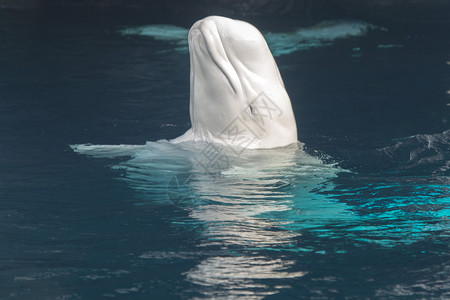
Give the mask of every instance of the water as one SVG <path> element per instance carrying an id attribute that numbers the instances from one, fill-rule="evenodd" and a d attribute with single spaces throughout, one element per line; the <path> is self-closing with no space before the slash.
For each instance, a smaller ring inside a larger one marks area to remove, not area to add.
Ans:
<path id="1" fill-rule="evenodd" d="M 229 168 L 218 174 L 207 174 L 194 160 L 206 145 L 192 145 L 182 149 L 166 142 L 146 143 L 176 137 L 189 128 L 189 55 L 175 43 L 146 36 L 122 36 L 120 29 L 162 22 L 111 18 L 68 16 L 53 19 L 44 14 L 0 12 L 0 270 L 0 299 L 185 299 L 202 298 L 285 299 L 438 298 L 450 298 L 449 229 L 450 150 L 449 115 L 450 65 L 448 27 L 382 24 L 362 35 L 343 38 L 306 48 L 289 45 L 292 53 L 282 53 L 276 58 L 292 101 L 304 150 L 298 149 L 247 152 L 244 156 L 229 155 Z M 85 143 L 142 145 L 94 150 L 91 156 L 76 154 L 68 145 Z M 262 31 L 284 33 L 285 43 L 292 43 L 293 28 L 273 28 L 267 23 Z"/>

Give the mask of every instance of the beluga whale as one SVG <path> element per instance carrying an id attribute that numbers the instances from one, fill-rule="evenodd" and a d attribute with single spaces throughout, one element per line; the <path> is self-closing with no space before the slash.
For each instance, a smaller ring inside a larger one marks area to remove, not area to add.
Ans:
<path id="1" fill-rule="evenodd" d="M 120 173 L 119 178 L 135 191 L 137 204 L 148 203 L 171 204 L 188 211 L 190 217 L 205 224 L 206 234 L 219 232 L 219 237 L 210 236 L 216 240 L 222 240 L 225 245 L 246 245 L 266 248 L 277 247 L 282 244 L 291 245 L 296 233 L 285 235 L 286 229 L 273 234 L 274 226 L 300 226 L 297 228 L 321 226 L 326 222 L 335 220 L 337 215 L 346 218 L 346 205 L 327 200 L 326 195 L 315 194 L 319 186 L 328 189 L 328 182 L 340 172 L 338 168 L 306 153 L 297 139 L 297 128 L 291 102 L 276 63 L 261 33 L 253 26 L 245 22 L 217 16 L 210 16 L 195 23 L 190 30 L 188 37 L 190 53 L 190 109 L 191 127 L 186 133 L 172 140 L 162 140 L 141 145 L 98 145 L 84 144 L 70 145 L 75 152 L 97 158 L 107 158 L 130 157 L 113 162 L 112 168 Z M 225 269 L 227 274 L 235 274 L 226 268 L 228 264 L 220 264 L 208 259 L 203 266 L 218 273 Z M 194 272 L 188 276 L 198 281 L 206 273 Z M 271 217 L 282 219 L 272 224 Z M 284 270 L 282 265 L 275 270 Z M 300 272 L 295 277 L 304 275 Z"/>
<path id="2" fill-rule="evenodd" d="M 199 141 L 222 144 L 249 149 L 267 149 L 287 146 L 297 142 L 297 127 L 290 99 L 273 56 L 261 32 L 254 26 L 246 22 L 219 16 L 210 16 L 196 22 L 190 29 L 188 37 L 190 57 L 190 110 L 191 128 L 183 135 L 172 140 L 173 144 L 188 141 Z"/>
<path id="3" fill-rule="evenodd" d="M 188 38 L 190 57 L 190 111 L 191 128 L 182 135 L 171 140 L 157 141 L 192 149 L 193 145 L 213 144 L 219 147 L 219 152 L 228 151 L 240 155 L 246 150 L 269 149 L 284 147 L 294 144 L 294 148 L 298 148 L 300 144 L 297 139 L 297 127 L 290 99 L 273 56 L 261 32 L 254 26 L 246 22 L 219 16 L 210 16 L 196 22 L 189 31 Z M 133 156 L 137 151 L 151 147 L 159 149 L 153 141 L 144 145 L 104 145 L 78 144 L 69 146 L 76 152 L 99 157 Z"/>

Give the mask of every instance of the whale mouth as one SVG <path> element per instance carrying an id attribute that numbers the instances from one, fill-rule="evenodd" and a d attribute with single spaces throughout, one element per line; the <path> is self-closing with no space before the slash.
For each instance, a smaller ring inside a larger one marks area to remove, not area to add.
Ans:
<path id="1" fill-rule="evenodd" d="M 234 93 L 236 94 L 240 93 L 242 89 L 239 76 L 232 64 L 229 58 L 216 24 L 210 20 L 202 20 L 193 25 L 189 33 L 189 45 L 191 56 L 198 60 L 198 56 L 207 54 L 220 71 L 225 77 Z"/>

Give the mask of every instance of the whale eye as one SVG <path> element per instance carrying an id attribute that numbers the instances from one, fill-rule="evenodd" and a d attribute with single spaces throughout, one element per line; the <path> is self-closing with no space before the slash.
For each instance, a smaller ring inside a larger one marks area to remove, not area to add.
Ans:
<path id="1" fill-rule="evenodd" d="M 253 114 L 253 109 L 251 105 L 249 105 L 250 114 Z"/>

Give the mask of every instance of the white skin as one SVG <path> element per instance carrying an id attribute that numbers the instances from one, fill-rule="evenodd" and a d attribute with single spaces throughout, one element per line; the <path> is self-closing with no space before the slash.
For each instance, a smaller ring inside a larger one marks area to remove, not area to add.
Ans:
<path id="1" fill-rule="evenodd" d="M 191 69 L 190 76 L 190 115 L 192 128 L 183 135 L 172 141 L 176 143 L 190 140 L 212 142 L 255 149 L 283 147 L 297 142 L 297 128 L 290 100 L 275 61 L 262 34 L 252 25 L 242 21 L 216 16 L 211 16 L 196 22 L 189 31 L 189 45 Z"/>

